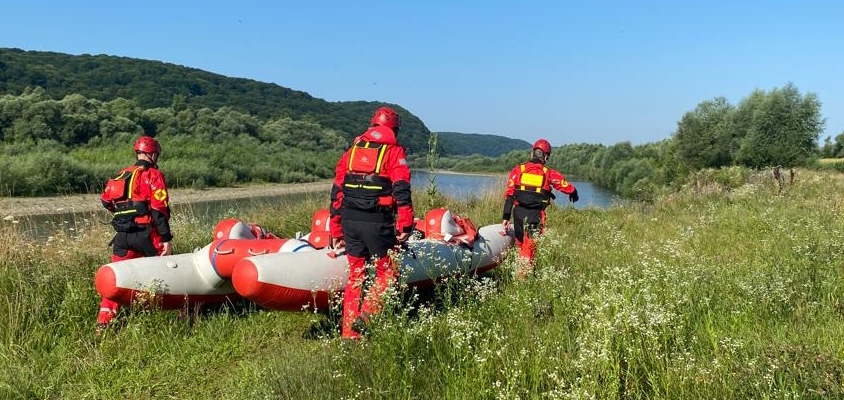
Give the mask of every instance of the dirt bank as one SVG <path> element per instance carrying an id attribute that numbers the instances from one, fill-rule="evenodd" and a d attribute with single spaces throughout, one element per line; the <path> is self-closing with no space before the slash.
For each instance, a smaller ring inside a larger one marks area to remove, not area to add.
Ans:
<path id="1" fill-rule="evenodd" d="M 173 204 L 186 204 L 198 202 L 214 201 L 312 192 L 317 191 L 330 191 L 331 181 L 326 180 L 317 182 L 289 184 L 260 185 L 231 188 L 214 188 L 202 190 L 190 189 L 171 189 L 170 193 Z M 102 209 L 98 194 L 86 194 L 50 197 L 0 197 L 0 218 L 10 218 L 27 216 L 96 211 Z"/>

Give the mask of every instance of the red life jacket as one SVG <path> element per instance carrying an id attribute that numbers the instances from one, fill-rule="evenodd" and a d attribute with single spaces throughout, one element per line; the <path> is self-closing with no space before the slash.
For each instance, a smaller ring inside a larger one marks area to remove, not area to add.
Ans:
<path id="1" fill-rule="evenodd" d="M 392 194 L 392 180 L 383 174 L 382 169 L 385 155 L 390 145 L 383 143 L 377 143 L 364 140 L 358 140 L 353 144 L 349 157 L 348 169 L 344 179 L 343 188 L 343 206 L 358 210 L 367 211 L 375 211 L 379 209 L 392 209 L 394 205 Z"/>
<path id="2" fill-rule="evenodd" d="M 132 232 L 142 229 L 151 222 L 150 209 L 150 203 L 149 199 L 139 199 L 135 194 L 136 179 L 145 168 L 143 166 L 133 165 L 120 171 L 117 177 L 108 180 L 103 194 L 102 199 L 109 202 L 113 205 L 113 217 L 112 224 L 116 231 L 121 232 Z"/>
<path id="3" fill-rule="evenodd" d="M 551 191 L 550 182 L 547 176 L 548 167 L 541 164 L 533 163 L 525 163 L 520 165 L 521 172 L 515 185 L 515 199 L 520 207 L 534 209 L 538 208 L 542 209 L 546 208 L 554 197 Z"/>

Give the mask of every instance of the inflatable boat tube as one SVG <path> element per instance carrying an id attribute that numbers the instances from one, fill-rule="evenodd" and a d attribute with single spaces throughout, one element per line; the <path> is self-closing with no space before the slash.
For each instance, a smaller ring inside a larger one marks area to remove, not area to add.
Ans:
<path id="1" fill-rule="evenodd" d="M 240 295 L 270 309 L 281 310 L 300 310 L 307 307 L 326 308 L 331 294 L 342 291 L 348 278 L 348 264 L 345 256 L 332 257 L 331 249 L 269 254 L 245 258 L 238 262 L 232 275 L 233 286 Z M 497 266 L 501 261 L 504 254 L 514 243 L 512 233 L 505 235 L 501 224 L 484 226 L 478 230 L 476 238 L 470 247 L 458 240 L 448 241 L 433 239 L 425 239 L 408 242 L 407 249 L 399 255 L 401 261 L 400 274 L 402 281 L 414 286 L 430 284 L 438 279 L 453 275 L 485 272 Z"/>
<path id="2" fill-rule="evenodd" d="M 230 280 L 231 272 L 238 261 L 250 256 L 283 250 L 287 241 L 268 234 L 260 227 L 231 219 L 219 222 L 212 235 L 218 240 L 192 253 L 154 257 L 138 258 L 105 264 L 99 268 L 95 276 L 95 288 L 102 296 L 123 305 L 128 305 L 137 299 L 150 299 L 152 293 L 152 300 L 164 309 L 177 309 L 186 304 L 217 303 L 239 297 L 234 290 Z"/>
<path id="3" fill-rule="evenodd" d="M 99 268 L 95 277 L 95 287 L 102 296 L 123 305 L 128 305 L 137 299 L 149 298 L 151 293 L 158 307 L 166 309 L 177 309 L 186 304 L 215 303 L 238 297 L 234 291 L 230 281 L 218 276 L 212 266 L 208 256 L 212 245 L 210 244 L 196 252 L 176 255 L 139 258 L 106 264 Z"/>
<path id="4" fill-rule="evenodd" d="M 214 241 L 210 246 L 208 256 L 212 267 L 219 277 L 226 279 L 230 279 L 234 268 L 237 262 L 247 257 L 279 252 L 288 239 L 223 239 Z"/>

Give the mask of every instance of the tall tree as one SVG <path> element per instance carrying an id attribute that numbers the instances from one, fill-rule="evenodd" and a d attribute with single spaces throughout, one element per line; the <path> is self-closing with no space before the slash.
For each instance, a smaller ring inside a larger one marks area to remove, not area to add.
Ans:
<path id="1" fill-rule="evenodd" d="M 709 167 L 721 167 L 732 163 L 732 154 L 734 147 L 734 130 L 732 122 L 734 108 L 725 97 L 718 97 L 712 100 L 703 101 L 692 111 L 686 113 L 678 123 L 678 127 L 675 135 L 677 156 L 680 164 L 691 170 Z"/>
<path id="2" fill-rule="evenodd" d="M 844 157 L 844 130 L 842 133 L 838 135 L 834 138 L 834 142 L 832 146 L 832 149 L 830 157 Z"/>
<path id="3" fill-rule="evenodd" d="M 834 157 L 834 144 L 831 137 L 827 136 L 824 140 L 824 145 L 818 149 L 821 157 L 828 158 Z"/>
<path id="4" fill-rule="evenodd" d="M 757 90 L 739 104 L 734 122 L 744 137 L 737 155 L 737 161 L 752 167 L 777 166 L 791 167 L 804 164 L 815 157 L 818 137 L 825 123 L 820 113 L 820 102 L 814 93 L 801 94 L 794 84 L 789 84 L 782 88 L 775 88 L 769 92 Z"/>

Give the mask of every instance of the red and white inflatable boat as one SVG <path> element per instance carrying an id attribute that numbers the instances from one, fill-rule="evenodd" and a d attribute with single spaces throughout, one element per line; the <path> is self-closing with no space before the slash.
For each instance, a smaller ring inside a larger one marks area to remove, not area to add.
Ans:
<path id="1" fill-rule="evenodd" d="M 123 305 L 129 305 L 138 298 L 151 299 L 163 309 L 178 309 L 186 304 L 217 303 L 242 296 L 268 308 L 284 310 L 300 310 L 305 306 L 326 307 L 331 293 L 343 290 L 348 276 L 348 267 L 345 255 L 337 256 L 327 247 L 329 240 L 329 215 L 327 210 L 319 210 L 314 216 L 311 232 L 300 239 L 281 239 L 259 227 L 232 219 L 220 221 L 214 231 L 214 241 L 193 253 L 127 260 L 106 264 L 99 268 L 95 277 L 96 290 L 104 297 Z M 423 285 L 445 276 L 485 271 L 498 265 L 504 252 L 513 245 L 512 234 L 504 235 L 500 224 L 483 227 L 476 231 L 470 221 L 452 215 L 448 210 L 438 209 L 429 212 L 424 220 L 417 221 L 417 229 L 425 233 L 425 239 L 408 241 L 407 250 L 399 254 L 401 280 L 412 285 Z"/>
<path id="2" fill-rule="evenodd" d="M 213 242 L 193 253 L 132 259 L 106 264 L 99 268 L 95 276 L 95 287 L 102 296 L 125 306 L 140 298 L 152 298 L 162 309 L 177 309 L 186 304 L 217 303 L 238 297 L 230 281 L 231 274 L 237 262 L 247 257 L 273 252 L 296 251 L 301 245 L 301 241 L 277 238 L 256 225 L 249 225 L 233 219 L 220 221 L 215 229 Z"/>
<path id="3" fill-rule="evenodd" d="M 306 307 L 326 308 L 331 294 L 343 291 L 349 273 L 346 256 L 333 256 L 333 251 L 327 248 L 306 247 L 297 252 L 277 252 L 245 258 L 237 263 L 232 274 L 232 280 L 235 290 L 242 296 L 270 309 L 285 310 L 300 310 Z M 438 209 L 428 212 L 426 219 L 417 222 L 417 228 L 425 233 L 425 239 L 408 241 L 407 248 L 396 256 L 400 263 L 399 269 L 402 282 L 412 285 L 425 285 L 447 276 L 482 272 L 493 268 L 500 263 L 504 254 L 514 243 L 512 233 L 504 234 L 502 224 L 496 224 L 483 227 L 475 231 L 470 221 L 453 216 L 448 210 Z M 327 232 L 327 217 L 320 230 L 313 232 L 304 238 L 315 244 L 312 236 L 323 235 Z"/>

